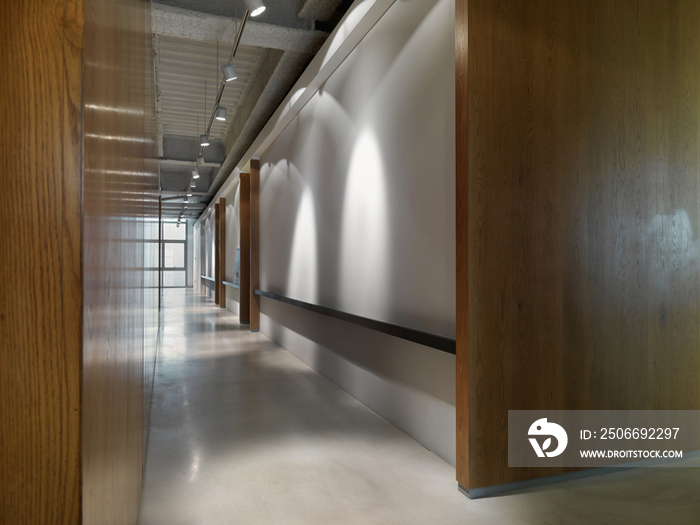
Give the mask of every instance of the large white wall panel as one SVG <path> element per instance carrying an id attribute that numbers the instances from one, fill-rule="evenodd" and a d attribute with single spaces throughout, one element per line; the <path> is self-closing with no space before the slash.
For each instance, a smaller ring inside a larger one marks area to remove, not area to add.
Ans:
<path id="1" fill-rule="evenodd" d="M 261 157 L 261 289 L 332 308 L 451 337 L 455 336 L 455 261 L 454 0 L 400 0 L 394 4 Z M 382 416 L 451 463 L 455 458 L 454 356 L 263 299 L 262 330 Z"/>

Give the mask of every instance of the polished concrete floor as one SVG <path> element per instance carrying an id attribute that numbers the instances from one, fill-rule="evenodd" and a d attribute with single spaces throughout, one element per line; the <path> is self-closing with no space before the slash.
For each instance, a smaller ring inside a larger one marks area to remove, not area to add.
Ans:
<path id="1" fill-rule="evenodd" d="M 374 414 L 265 336 L 242 329 L 235 316 L 198 294 L 180 289 L 165 291 L 164 340 L 157 364 L 140 520 L 140 525 L 297 524 L 433 524 L 700 524 L 700 468 L 657 468 L 615 473 L 529 490 L 515 494 L 470 501 L 458 492 L 453 468 Z"/>

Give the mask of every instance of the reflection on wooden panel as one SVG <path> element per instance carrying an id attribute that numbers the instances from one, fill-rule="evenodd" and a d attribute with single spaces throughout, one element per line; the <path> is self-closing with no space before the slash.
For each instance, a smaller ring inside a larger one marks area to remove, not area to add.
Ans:
<path id="1" fill-rule="evenodd" d="M 82 25 L 83 2 L 71 0 L 50 6 L 37 0 L 1 3 L 0 8 L 0 87 L 3 190 L 7 197 L 0 211 L 0 253 L 0 498 L 0 523 L 75 524 L 80 522 L 80 379 L 82 304 L 80 261 L 80 100 Z"/>
<path id="2" fill-rule="evenodd" d="M 700 237 L 700 33 L 700 4 L 693 0 L 675 2 L 503 0 L 458 0 L 457 61 L 458 133 L 458 227 L 458 278 L 463 300 L 458 302 L 458 405 L 459 481 L 469 489 L 558 473 L 552 469 L 508 469 L 507 464 L 507 410 L 526 409 L 700 409 Z M 465 8 L 468 12 L 468 51 L 464 40 Z"/>
<path id="3" fill-rule="evenodd" d="M 241 274 L 240 281 L 240 311 L 239 318 L 241 323 L 250 323 L 251 298 L 250 279 L 250 192 L 251 185 L 249 173 L 240 173 L 240 191 L 239 195 L 240 203 L 240 270 Z"/>
<path id="4" fill-rule="evenodd" d="M 133 0 L 118 2 L 106 0 L 89 0 L 87 5 L 84 58 L 84 210 L 83 229 L 84 277 L 83 470 L 83 515 L 85 524 L 137 523 L 144 452 L 145 408 L 152 379 L 157 298 L 144 289 L 144 263 L 153 253 L 145 251 L 144 236 L 157 236 L 147 218 L 156 218 L 158 181 L 155 151 L 154 98 L 151 60 L 150 10 L 148 2 Z"/>

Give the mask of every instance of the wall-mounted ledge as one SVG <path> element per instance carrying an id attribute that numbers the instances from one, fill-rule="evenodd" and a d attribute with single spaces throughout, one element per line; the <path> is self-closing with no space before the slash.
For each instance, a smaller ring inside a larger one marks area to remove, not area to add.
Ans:
<path id="1" fill-rule="evenodd" d="M 456 343 L 454 339 L 382 321 L 375 320 L 339 311 L 328 307 L 307 303 L 276 294 L 255 289 L 254 294 L 268 298 L 321 314 L 361 326 L 435 349 L 452 354 L 456 354 Z"/>
<path id="2" fill-rule="evenodd" d="M 240 289 L 240 286 L 241 285 L 226 281 L 222 281 L 225 286 L 237 289 Z"/>

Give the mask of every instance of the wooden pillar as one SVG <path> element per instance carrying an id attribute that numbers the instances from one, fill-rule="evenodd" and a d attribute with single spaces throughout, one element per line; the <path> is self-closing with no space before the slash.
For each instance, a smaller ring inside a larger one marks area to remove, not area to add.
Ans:
<path id="1" fill-rule="evenodd" d="M 219 220 L 220 212 L 220 204 L 216 202 L 215 207 L 214 226 L 215 230 L 214 237 L 214 276 L 215 282 L 214 297 L 215 304 L 219 304 L 220 300 L 220 286 L 221 282 L 220 273 L 220 238 L 219 234 L 220 228 Z"/>
<path id="2" fill-rule="evenodd" d="M 251 331 L 260 331 L 260 297 L 254 293 L 254 290 L 259 288 L 259 249 L 260 227 L 260 163 L 259 159 L 252 159 L 250 163 L 250 274 L 250 325 Z"/>
<path id="3" fill-rule="evenodd" d="M 543 0 L 456 0 L 457 359 L 457 481 L 469 490 L 564 473 L 568 468 L 509 467 L 507 422 L 509 410 L 697 410 L 700 406 L 700 329 L 700 274 L 696 271 L 662 271 L 666 264 L 679 269 L 698 265 L 694 251 L 672 247 L 668 232 L 680 224 L 698 224 L 700 188 L 700 108 L 695 102 L 700 96 L 700 3 L 689 0 L 670 2 Z"/>
<path id="4" fill-rule="evenodd" d="M 219 226 L 219 231 L 218 235 L 219 239 L 219 259 L 217 262 L 217 268 L 219 268 L 219 277 L 220 281 L 219 286 L 219 293 L 220 299 L 219 304 L 221 308 L 226 308 L 226 288 L 224 284 L 226 276 L 226 235 L 225 231 L 226 217 L 226 202 L 225 198 L 220 198 L 218 205 L 219 207 L 219 212 L 217 216 L 217 222 Z"/>
<path id="5" fill-rule="evenodd" d="M 240 177 L 240 285 L 240 311 L 239 316 L 241 324 L 250 324 L 250 174 L 241 172 Z"/>

